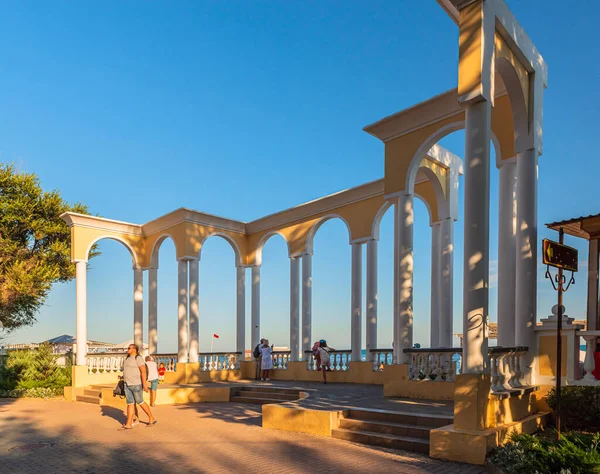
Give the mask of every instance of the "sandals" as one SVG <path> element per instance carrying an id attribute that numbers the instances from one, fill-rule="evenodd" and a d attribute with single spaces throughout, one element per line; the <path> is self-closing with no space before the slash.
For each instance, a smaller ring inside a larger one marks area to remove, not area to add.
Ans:
<path id="1" fill-rule="evenodd" d="M 116 431 L 122 431 L 131 430 L 134 428 L 132 427 L 126 427 L 125 425 L 121 425 L 123 426 L 121 427 Z"/>
<path id="2" fill-rule="evenodd" d="M 149 423 L 148 422 L 147 427 L 152 427 L 157 424 L 157 420 L 155 420 L 151 423 Z"/>

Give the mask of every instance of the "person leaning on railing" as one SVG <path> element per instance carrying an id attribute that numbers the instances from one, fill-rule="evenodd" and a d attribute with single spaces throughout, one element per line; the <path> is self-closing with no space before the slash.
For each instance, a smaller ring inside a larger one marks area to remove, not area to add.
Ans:
<path id="1" fill-rule="evenodd" d="M 255 376 L 255 380 L 259 380 L 261 379 L 261 375 L 262 367 L 261 369 L 262 361 L 262 352 L 261 350 L 264 343 L 264 339 L 262 338 L 261 337 L 259 344 L 255 347 L 253 352 L 253 356 L 255 359 L 256 363 Z"/>

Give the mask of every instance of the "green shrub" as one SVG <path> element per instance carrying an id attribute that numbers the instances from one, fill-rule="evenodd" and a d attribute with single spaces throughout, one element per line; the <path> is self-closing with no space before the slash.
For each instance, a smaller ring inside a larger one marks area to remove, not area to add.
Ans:
<path id="1" fill-rule="evenodd" d="M 56 363 L 58 356 L 52 353 L 52 347 L 48 344 L 42 344 L 40 347 L 32 351 L 26 350 L 10 351 L 5 361 L 0 368 L 0 391 L 6 392 L 21 389 L 25 390 L 41 388 L 42 389 L 60 389 L 71 384 L 71 371 L 69 367 L 58 367 Z"/>
<path id="2" fill-rule="evenodd" d="M 10 390 L 0 390 L 0 398 L 51 398 L 63 395 L 63 388 L 56 388 L 28 388 L 30 389 L 21 388 Z"/>
<path id="3" fill-rule="evenodd" d="M 587 435 L 576 433 L 568 433 L 561 436 L 560 441 L 543 437 L 524 434 L 514 434 L 506 445 L 494 451 L 490 458 L 491 463 L 508 474 L 585 474 L 600 473 L 600 434 L 592 435 Z"/>
<path id="4" fill-rule="evenodd" d="M 567 386 L 561 388 L 561 426 L 568 430 L 595 431 L 600 431 L 600 386 Z M 548 404 L 554 411 L 556 408 L 556 395 L 554 387 L 548 394 Z"/>

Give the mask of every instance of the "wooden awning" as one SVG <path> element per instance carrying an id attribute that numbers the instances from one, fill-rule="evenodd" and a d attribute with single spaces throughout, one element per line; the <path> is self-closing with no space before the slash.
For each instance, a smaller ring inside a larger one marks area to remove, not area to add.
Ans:
<path id="1" fill-rule="evenodd" d="M 588 240 L 593 239 L 600 239 L 600 214 L 583 216 L 562 221 L 546 224 L 548 228 L 558 231 L 562 227 L 565 233 L 570 235 Z"/>

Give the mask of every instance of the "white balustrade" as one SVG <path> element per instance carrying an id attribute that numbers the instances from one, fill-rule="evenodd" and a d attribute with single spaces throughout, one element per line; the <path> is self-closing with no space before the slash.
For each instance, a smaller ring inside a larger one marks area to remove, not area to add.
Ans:
<path id="1" fill-rule="evenodd" d="M 273 368 L 280 370 L 286 370 L 291 357 L 291 351 L 275 351 L 272 353 L 273 363 Z"/>
<path id="2" fill-rule="evenodd" d="M 220 353 L 200 353 L 199 355 L 200 371 L 217 371 L 234 370 L 239 369 L 239 359 L 242 354 L 238 352 L 224 352 Z"/>
<path id="3" fill-rule="evenodd" d="M 92 353 L 86 355 L 87 365 L 89 373 L 118 373 L 122 371 L 124 362 L 127 355 L 126 353 Z"/>
<path id="4" fill-rule="evenodd" d="M 490 373 L 491 379 L 491 392 L 502 392 L 523 387 L 522 379 L 524 375 L 521 369 L 521 359 L 529 350 L 525 347 L 502 347 L 498 346 L 489 348 Z"/>
<path id="5" fill-rule="evenodd" d="M 373 355 L 373 371 L 379 371 L 384 370 L 384 367 L 393 363 L 393 349 L 373 349 L 370 351 Z"/>
<path id="6" fill-rule="evenodd" d="M 349 363 L 352 361 L 352 350 L 336 350 L 330 352 L 330 371 L 347 371 L 350 367 Z M 305 351 L 305 354 L 307 366 L 307 370 L 317 370 L 317 366 L 316 361 L 312 355 L 312 351 Z"/>
<path id="7" fill-rule="evenodd" d="M 152 356 L 157 365 L 159 368 L 161 363 L 164 364 L 165 368 L 167 372 L 175 372 L 177 364 L 178 357 L 177 359 L 177 354 L 157 354 Z"/>
<path id="8" fill-rule="evenodd" d="M 595 346 L 594 341 L 600 337 L 600 331 L 581 331 L 576 334 L 582 336 L 586 343 L 586 352 L 584 361 L 583 365 L 584 373 L 583 380 L 587 382 L 598 382 L 600 385 L 600 381 L 596 380 L 592 372 L 593 372 L 595 367 L 594 352 Z"/>
<path id="9" fill-rule="evenodd" d="M 443 348 L 441 349 L 407 349 L 403 352 L 410 354 L 409 373 L 409 380 L 423 380 L 441 382 L 453 382 L 457 373 L 457 369 L 461 369 L 462 350 L 450 348 L 448 349 Z"/>

